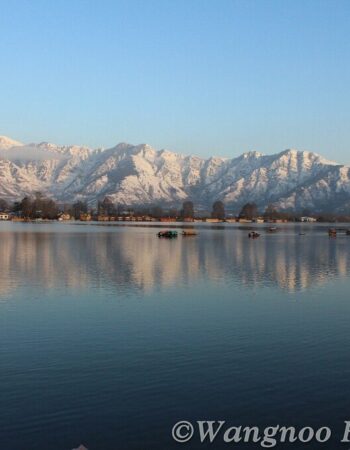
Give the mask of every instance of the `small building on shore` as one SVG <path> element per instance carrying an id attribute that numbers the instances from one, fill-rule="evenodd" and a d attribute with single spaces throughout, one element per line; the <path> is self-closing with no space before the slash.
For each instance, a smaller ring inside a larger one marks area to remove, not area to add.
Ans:
<path id="1" fill-rule="evenodd" d="M 70 214 L 66 213 L 62 213 L 58 216 L 58 220 L 61 221 L 71 220 L 71 218 Z"/>
<path id="2" fill-rule="evenodd" d="M 84 213 L 80 214 L 80 221 L 91 221 L 91 214 L 87 213 Z"/>
<path id="3" fill-rule="evenodd" d="M 286 219 L 273 219 L 268 222 L 272 223 L 286 223 L 289 221 Z"/>
<path id="4" fill-rule="evenodd" d="M 205 222 L 212 223 L 218 223 L 223 221 L 217 218 L 207 218 L 206 217 Z"/>
<path id="5" fill-rule="evenodd" d="M 305 216 L 300 218 L 301 222 L 306 222 L 310 223 L 317 222 L 317 219 L 313 217 L 311 217 Z"/>
<path id="6" fill-rule="evenodd" d="M 25 218 L 18 216 L 12 216 L 11 220 L 14 222 L 24 222 L 25 220 Z"/>
<path id="7" fill-rule="evenodd" d="M 0 220 L 4 221 L 8 221 L 10 217 L 10 215 L 9 214 L 4 212 L 0 212 Z"/>
<path id="8" fill-rule="evenodd" d="M 98 215 L 97 220 L 100 221 L 109 221 L 109 216 L 105 215 Z"/>

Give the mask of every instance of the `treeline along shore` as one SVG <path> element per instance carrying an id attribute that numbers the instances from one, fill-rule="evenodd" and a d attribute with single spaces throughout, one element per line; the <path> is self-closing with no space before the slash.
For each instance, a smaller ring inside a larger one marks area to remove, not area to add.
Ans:
<path id="1" fill-rule="evenodd" d="M 272 203 L 262 210 L 253 202 L 244 204 L 238 213 L 225 208 L 224 202 L 218 200 L 213 203 L 211 211 L 206 211 L 196 207 L 191 200 L 184 201 L 181 208 L 172 207 L 166 207 L 159 205 L 129 206 L 118 204 L 114 204 L 110 198 L 106 197 L 102 200 L 98 201 L 96 205 L 92 206 L 86 202 L 79 200 L 72 204 L 57 203 L 40 192 L 36 192 L 33 196 L 27 196 L 16 202 L 10 203 L 4 199 L 0 199 L 0 220 L 24 221 L 23 222 L 36 220 L 61 221 L 75 220 L 86 221 L 137 221 L 186 222 L 233 222 L 245 223 L 254 222 L 259 223 L 270 222 L 274 223 L 293 222 L 350 222 L 350 215 L 340 215 L 324 212 L 315 212 L 306 210 L 300 211 L 278 211 Z"/>

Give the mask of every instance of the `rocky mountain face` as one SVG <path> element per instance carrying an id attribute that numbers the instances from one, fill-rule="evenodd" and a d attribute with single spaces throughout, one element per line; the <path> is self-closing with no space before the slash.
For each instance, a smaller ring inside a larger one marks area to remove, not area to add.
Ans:
<path id="1" fill-rule="evenodd" d="M 179 204 L 190 197 L 197 207 L 208 208 L 215 200 L 220 199 L 230 208 L 239 209 L 243 203 L 255 201 L 261 209 L 272 203 L 281 209 L 345 210 L 350 208 L 350 168 L 327 160 L 312 152 L 289 150 L 273 155 L 250 152 L 233 159 L 213 157 L 206 159 L 194 156 L 185 156 L 166 150 L 157 151 L 148 145 L 135 146 L 123 143 L 106 150 L 95 150 L 79 146 L 59 146 L 45 142 L 26 145 L 5 137 L 0 137 L 0 199 L 17 200 L 36 191 L 40 191 L 60 201 L 72 202 L 78 200 L 85 200 L 91 203 L 108 195 L 113 202 L 129 205 L 152 204 Z"/>

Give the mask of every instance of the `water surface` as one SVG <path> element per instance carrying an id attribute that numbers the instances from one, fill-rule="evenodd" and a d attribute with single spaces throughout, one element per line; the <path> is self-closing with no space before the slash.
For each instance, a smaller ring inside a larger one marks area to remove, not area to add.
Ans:
<path id="1" fill-rule="evenodd" d="M 171 438 L 171 428 L 177 420 L 223 419 L 234 425 L 259 425 L 330 426 L 336 434 L 342 432 L 344 420 L 350 420 L 350 361 L 349 304 L 350 238 L 343 236 L 329 240 L 325 227 L 305 225 L 306 236 L 299 235 L 301 228 L 290 225 L 271 235 L 262 228 L 260 240 L 248 240 L 247 231 L 236 226 L 200 228 L 200 236 L 169 240 L 156 238 L 156 228 L 89 225 L 0 223 L 0 448 L 6 450 L 69 450 L 83 442 L 90 450 L 202 448 L 196 440 L 186 445 L 175 445 Z M 342 448 L 335 438 L 332 448 Z M 228 448 L 217 443 L 214 448 Z"/>

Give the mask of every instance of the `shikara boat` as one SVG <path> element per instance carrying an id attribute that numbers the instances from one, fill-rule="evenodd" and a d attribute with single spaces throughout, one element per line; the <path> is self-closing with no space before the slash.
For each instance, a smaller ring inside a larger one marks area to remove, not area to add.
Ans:
<path id="1" fill-rule="evenodd" d="M 270 233 L 274 233 L 278 231 L 277 227 L 270 227 L 266 230 Z"/>
<path id="2" fill-rule="evenodd" d="M 164 237 L 165 238 L 176 238 L 178 236 L 178 232 L 175 230 L 166 230 L 162 231 L 159 231 L 157 235 L 160 238 Z"/>
<path id="3" fill-rule="evenodd" d="M 195 230 L 191 229 L 186 229 L 188 230 L 183 230 L 182 233 L 183 236 L 195 236 L 199 233 Z"/>

